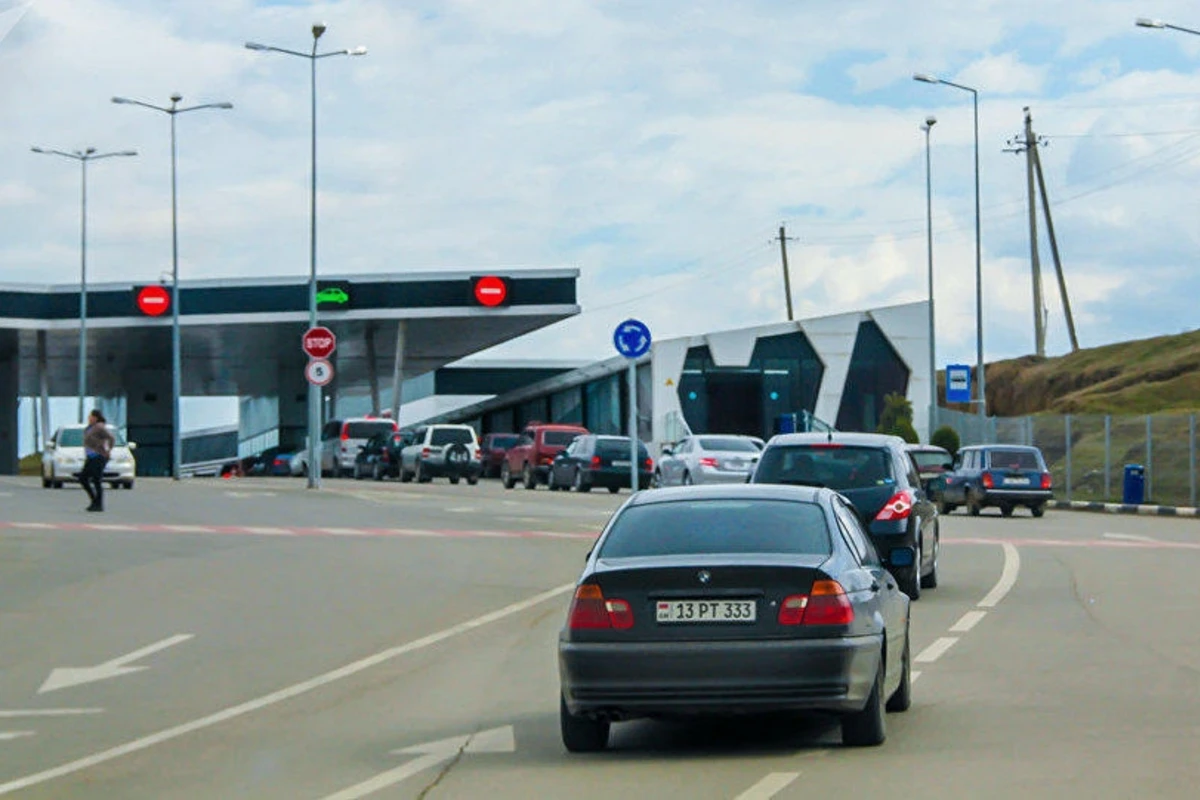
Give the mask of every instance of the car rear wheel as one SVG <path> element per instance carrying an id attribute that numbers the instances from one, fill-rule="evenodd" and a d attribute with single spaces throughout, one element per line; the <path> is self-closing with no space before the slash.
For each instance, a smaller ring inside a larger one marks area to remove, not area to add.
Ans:
<path id="1" fill-rule="evenodd" d="M 938 563 L 940 551 L 940 531 L 934 534 L 933 543 L 933 553 L 932 564 L 930 572 L 921 578 L 921 588 L 933 588 L 938 587 Z"/>
<path id="2" fill-rule="evenodd" d="M 432 476 L 426 473 L 422 462 L 418 460 L 415 466 L 415 478 L 418 483 L 428 483 L 432 481 Z"/>
<path id="3" fill-rule="evenodd" d="M 1001 505 L 1000 510 L 1003 517 L 1011 517 L 1014 511 L 1014 507 L 1010 504 L 1005 504 Z"/>
<path id="4" fill-rule="evenodd" d="M 602 751 L 607 747 L 610 729 L 610 722 L 570 714 L 564 699 L 560 696 L 560 727 L 563 744 L 568 751 L 574 753 Z"/>
<path id="5" fill-rule="evenodd" d="M 592 488 L 590 484 L 584 482 L 582 471 L 577 469 L 574 475 L 573 486 L 576 491 L 580 493 L 589 493 Z"/>
<path id="6" fill-rule="evenodd" d="M 129 480 L 122 483 L 124 490 L 133 490 L 134 486 L 134 480 Z"/>
<path id="7" fill-rule="evenodd" d="M 861 711 L 844 716 L 841 722 L 843 743 L 848 746 L 876 746 L 882 744 L 886 738 L 885 708 L 881 697 L 883 685 L 884 661 L 882 653 L 880 663 L 872 690 L 865 706 Z"/>
<path id="8" fill-rule="evenodd" d="M 948 515 L 952 513 L 956 509 L 955 505 L 948 503 L 941 503 L 939 506 L 939 513 L 944 515 Z"/>
<path id="9" fill-rule="evenodd" d="M 1030 508 L 1032 514 L 1035 518 L 1039 518 L 1043 517 L 1045 509 L 1043 504 L 1038 504 Z"/>
<path id="10" fill-rule="evenodd" d="M 408 483 L 412 481 L 413 475 L 401 464 L 399 468 L 399 478 L 402 483 Z"/>
<path id="11" fill-rule="evenodd" d="M 619 491 L 619 487 L 617 486 L 609 486 L 608 489 L 611 494 L 615 494 Z"/>
<path id="12" fill-rule="evenodd" d="M 515 481 L 513 478 L 510 466 L 506 460 L 501 467 L 500 476 L 501 481 L 505 489 L 512 489 L 515 485 Z"/>
<path id="13" fill-rule="evenodd" d="M 919 600 L 921 592 L 922 583 L 920 577 L 923 553 L 923 543 L 918 541 L 915 559 L 912 567 L 906 571 L 903 577 L 898 577 L 898 583 L 902 591 L 913 601 Z"/>
<path id="14" fill-rule="evenodd" d="M 522 483 L 525 489 L 530 490 L 534 490 L 537 486 L 537 478 L 535 473 L 531 464 L 527 463 L 523 466 L 522 477 Z"/>
<path id="15" fill-rule="evenodd" d="M 473 476 L 468 476 L 466 480 L 468 484 L 472 486 L 477 485 L 478 481 L 478 478 Z"/>
<path id="16" fill-rule="evenodd" d="M 912 699 L 911 690 L 911 661 L 909 633 L 906 631 L 904 650 L 902 656 L 902 662 L 901 677 L 899 686 L 888 700 L 886 706 L 886 712 L 904 712 L 910 708 Z"/>

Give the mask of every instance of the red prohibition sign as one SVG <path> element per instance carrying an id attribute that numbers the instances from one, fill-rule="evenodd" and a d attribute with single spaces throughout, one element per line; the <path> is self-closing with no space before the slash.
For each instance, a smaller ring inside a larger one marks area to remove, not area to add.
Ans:
<path id="1" fill-rule="evenodd" d="M 474 288 L 474 295 L 477 302 L 483 306 L 494 307 L 503 304 L 507 298 L 508 286 L 505 279 L 495 276 L 485 276 L 477 279 Z"/>
<path id="2" fill-rule="evenodd" d="M 136 300 L 139 310 L 145 315 L 153 317 L 161 316 L 170 309 L 171 298 L 168 290 L 161 286 L 151 285 L 142 288 L 137 295 Z"/>

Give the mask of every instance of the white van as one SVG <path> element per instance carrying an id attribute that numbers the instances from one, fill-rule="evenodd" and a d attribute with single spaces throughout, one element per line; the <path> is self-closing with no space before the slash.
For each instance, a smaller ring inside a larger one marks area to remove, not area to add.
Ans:
<path id="1" fill-rule="evenodd" d="M 327 421 L 322 429 L 320 454 L 322 474 L 338 477 L 350 474 L 353 470 L 359 450 L 370 438 L 379 433 L 390 433 L 399 430 L 395 420 L 375 417 L 362 417 Z"/>

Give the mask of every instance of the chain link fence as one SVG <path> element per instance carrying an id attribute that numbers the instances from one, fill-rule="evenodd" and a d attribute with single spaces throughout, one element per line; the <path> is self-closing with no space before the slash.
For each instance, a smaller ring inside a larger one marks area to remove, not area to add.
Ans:
<path id="1" fill-rule="evenodd" d="M 1052 475 L 1057 498 L 1069 500 L 1108 502 L 1123 502 L 1126 465 L 1140 465 L 1144 470 L 1144 503 L 1172 506 L 1195 507 L 1197 503 L 1197 443 L 1195 414 L 1113 415 L 1082 414 L 1076 415 L 1043 414 L 1008 418 L 990 417 L 982 426 L 977 415 L 939 408 L 938 425 L 948 425 L 957 432 L 963 445 L 990 443 L 1032 445 L 1042 450 Z"/>

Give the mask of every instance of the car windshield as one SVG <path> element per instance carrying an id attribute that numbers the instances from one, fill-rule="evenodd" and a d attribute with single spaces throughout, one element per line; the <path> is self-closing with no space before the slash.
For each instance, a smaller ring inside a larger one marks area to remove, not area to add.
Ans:
<path id="1" fill-rule="evenodd" d="M 1033 451 L 1021 450 L 998 449 L 989 451 L 989 467 L 1000 469 L 1029 470 L 1037 470 L 1041 468 L 1037 455 Z"/>
<path id="2" fill-rule="evenodd" d="M 827 555 L 832 551 L 825 515 L 816 503 L 763 499 L 744 500 L 706 499 L 656 503 L 629 507 L 617 517 L 604 540 L 599 553 L 600 558 L 627 558 L 678 555 L 733 555 L 755 553 Z"/>
<path id="3" fill-rule="evenodd" d="M 474 434 L 471 429 L 463 428 L 434 428 L 431 434 L 430 440 L 430 444 L 436 446 L 442 445 L 465 444 L 473 444 L 474 440 Z"/>
<path id="4" fill-rule="evenodd" d="M 356 421 L 346 423 L 344 430 L 346 437 L 350 439 L 368 439 L 377 434 L 390 432 L 394 430 L 394 424 L 386 421 Z"/>
<path id="5" fill-rule="evenodd" d="M 913 459 L 920 469 L 947 469 L 951 468 L 952 460 L 948 453 L 942 453 L 931 451 L 915 451 L 911 453 Z"/>
<path id="6" fill-rule="evenodd" d="M 61 447 L 76 448 L 83 447 L 84 428 L 68 428 L 61 431 L 57 440 L 57 446 Z M 107 428 L 114 438 L 115 442 L 115 446 L 120 447 L 126 446 L 126 441 L 119 431 L 110 426 Z"/>
<path id="7" fill-rule="evenodd" d="M 766 448 L 754 478 L 755 483 L 778 483 L 829 487 L 838 491 L 890 485 L 895 483 L 887 450 L 881 447 L 845 446 L 838 444 L 784 445 Z"/>
<path id="8" fill-rule="evenodd" d="M 597 455 L 629 458 L 631 446 L 629 439 L 624 437 L 606 437 L 597 439 L 595 450 Z M 640 458 L 647 458 L 648 454 L 645 445 L 639 442 L 638 451 Z"/>
<path id="9" fill-rule="evenodd" d="M 552 446 L 564 446 L 569 444 L 580 435 L 578 432 L 570 431 L 545 431 L 543 435 L 544 444 Z"/>
<path id="10" fill-rule="evenodd" d="M 511 448 L 517 443 L 518 437 L 515 433 L 510 435 L 503 435 L 493 436 L 490 440 L 489 448 L 498 450 Z"/>
<path id="11" fill-rule="evenodd" d="M 699 437 L 700 447 L 705 450 L 714 451 L 746 452 L 757 453 L 759 449 L 752 440 L 733 437 Z"/>

